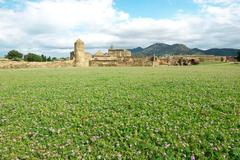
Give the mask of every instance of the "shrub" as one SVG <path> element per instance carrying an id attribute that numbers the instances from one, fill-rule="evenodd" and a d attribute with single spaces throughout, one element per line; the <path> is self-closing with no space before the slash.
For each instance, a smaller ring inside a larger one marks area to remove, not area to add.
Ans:
<path id="1" fill-rule="evenodd" d="M 201 64 L 200 63 L 200 61 L 196 59 L 194 59 L 193 61 L 192 59 L 192 64 L 195 65 Z"/>

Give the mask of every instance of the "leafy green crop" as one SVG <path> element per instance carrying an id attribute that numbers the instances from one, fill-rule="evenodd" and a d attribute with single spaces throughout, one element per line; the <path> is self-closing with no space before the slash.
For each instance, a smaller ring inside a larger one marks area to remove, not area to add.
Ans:
<path id="1" fill-rule="evenodd" d="M 131 68 L 80 68 L 46 69 L 0 70 L 0 159 L 240 159 L 240 65 L 216 64 L 214 65 L 203 65 L 188 67 Z"/>

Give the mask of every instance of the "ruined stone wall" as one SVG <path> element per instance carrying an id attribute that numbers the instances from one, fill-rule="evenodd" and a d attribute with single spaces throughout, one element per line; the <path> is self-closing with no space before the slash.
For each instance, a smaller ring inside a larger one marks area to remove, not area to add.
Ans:
<path id="1" fill-rule="evenodd" d="M 108 55 L 114 57 L 131 57 L 131 52 L 127 50 L 123 49 L 109 49 L 108 51 Z"/>
<path id="2" fill-rule="evenodd" d="M 30 68 L 57 68 L 68 67 L 72 67 L 72 62 L 70 61 L 63 61 L 47 62 L 33 62 L 17 61 L 0 61 L 0 69 L 13 69 Z"/>
<path id="3" fill-rule="evenodd" d="M 100 66 L 106 66 L 104 67 L 111 66 L 117 66 L 122 67 L 127 66 L 131 67 L 129 66 L 152 66 L 153 64 L 153 63 L 150 58 L 138 58 L 128 57 L 122 58 L 124 57 L 111 59 L 111 57 L 99 58 L 99 57 L 90 61 L 90 66 L 95 66 L 93 67 Z"/>
<path id="4" fill-rule="evenodd" d="M 222 58 L 224 57 L 220 56 L 208 55 L 185 55 L 187 56 L 183 56 L 188 58 L 191 59 L 189 58 L 195 59 L 199 59 L 200 62 L 211 62 L 218 61 L 222 61 Z"/>
<path id="5" fill-rule="evenodd" d="M 118 66 L 118 64 L 116 60 L 92 60 L 94 61 L 90 61 L 90 66 L 95 67 L 105 67 Z"/>

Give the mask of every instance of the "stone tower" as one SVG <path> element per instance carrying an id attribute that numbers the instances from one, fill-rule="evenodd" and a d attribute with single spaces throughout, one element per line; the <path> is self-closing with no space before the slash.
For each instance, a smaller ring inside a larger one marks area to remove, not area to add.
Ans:
<path id="1" fill-rule="evenodd" d="M 78 39 L 74 44 L 74 57 L 75 55 L 74 65 L 80 67 L 87 67 L 89 65 L 89 61 L 86 60 L 86 57 L 84 49 L 84 42 L 82 40 Z"/>

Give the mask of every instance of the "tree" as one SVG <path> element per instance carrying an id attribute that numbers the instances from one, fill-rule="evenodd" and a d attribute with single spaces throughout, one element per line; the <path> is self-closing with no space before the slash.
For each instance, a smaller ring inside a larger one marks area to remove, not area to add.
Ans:
<path id="1" fill-rule="evenodd" d="M 9 51 L 7 55 L 4 57 L 15 61 L 17 61 L 22 60 L 23 56 L 23 54 L 15 50 L 10 50 L 12 51 Z"/>
<path id="2" fill-rule="evenodd" d="M 52 61 L 57 61 L 58 60 L 55 56 L 54 58 L 53 56 Z"/>
<path id="3" fill-rule="evenodd" d="M 45 55 L 41 55 L 43 63 L 44 62 L 46 62 L 47 61 L 47 57 Z"/>
<path id="4" fill-rule="evenodd" d="M 238 50 L 237 55 L 238 53 L 237 60 L 240 61 L 240 50 Z"/>
<path id="5" fill-rule="evenodd" d="M 47 61 L 52 61 L 51 57 L 49 56 L 47 59 Z"/>
<path id="6" fill-rule="evenodd" d="M 30 62 L 42 62 L 43 61 L 42 56 L 40 56 L 36 54 L 32 53 L 28 53 L 28 54 L 24 56 L 24 60 Z"/>

